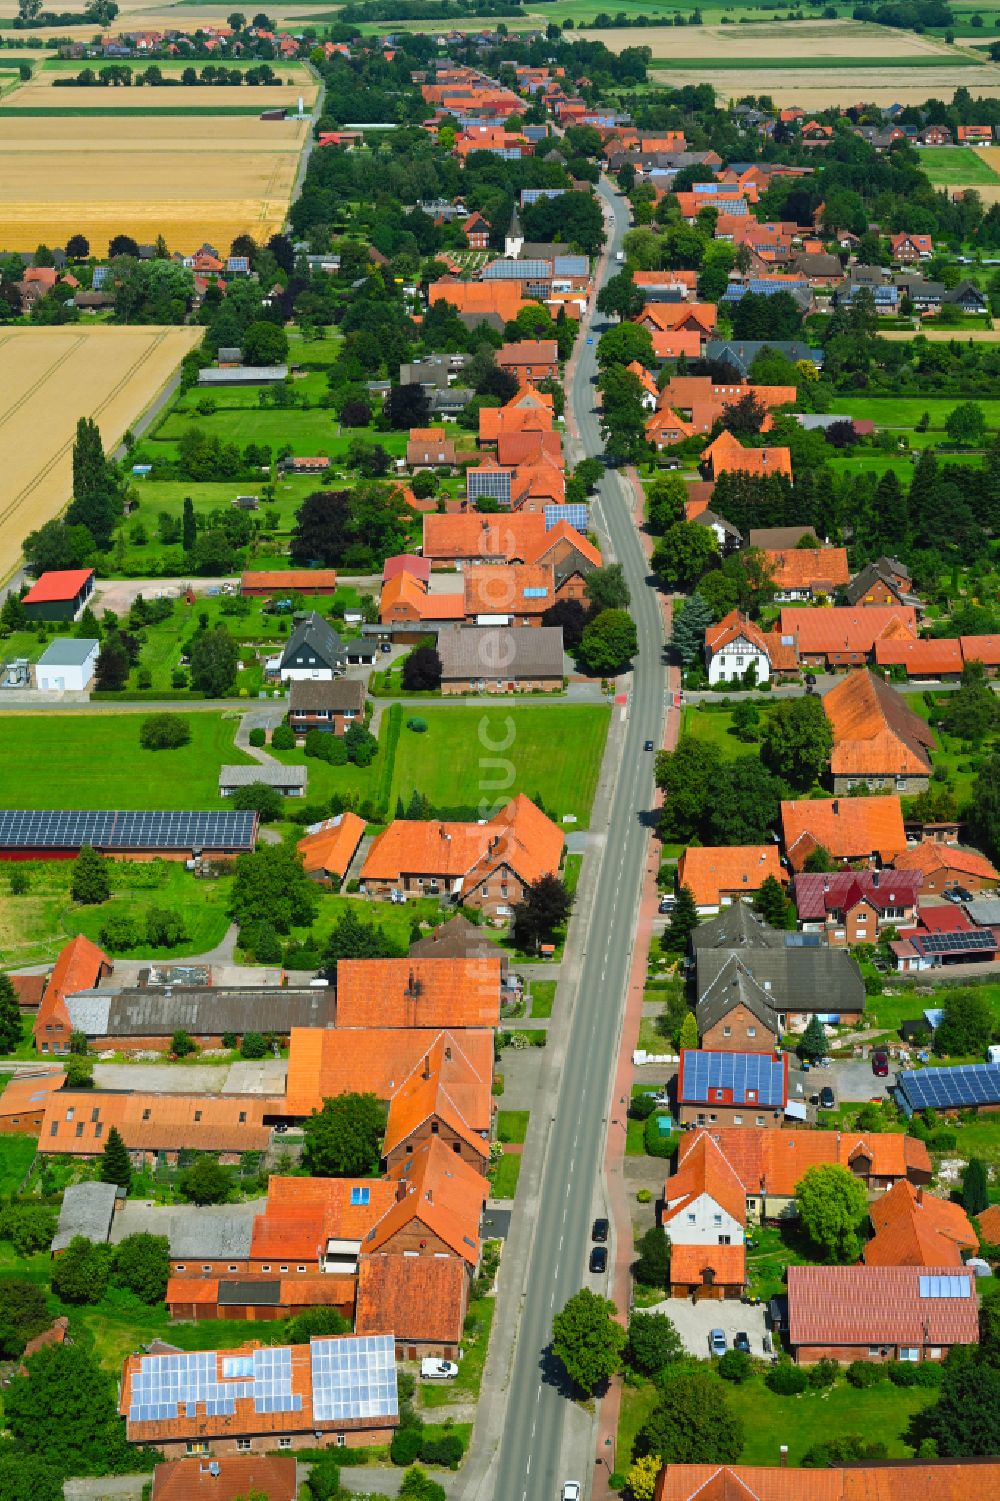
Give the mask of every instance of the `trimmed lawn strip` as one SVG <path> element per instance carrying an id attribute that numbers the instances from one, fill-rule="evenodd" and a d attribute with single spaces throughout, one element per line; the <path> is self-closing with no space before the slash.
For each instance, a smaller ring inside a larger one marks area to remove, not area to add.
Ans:
<path id="1" fill-rule="evenodd" d="M 17 1193 L 28 1172 L 37 1151 L 37 1139 L 31 1136 L 5 1133 L 0 1139 L 0 1197 L 7 1198 Z M 10 1083 L 9 1077 L 3 1083 Z"/>
<path id="2" fill-rule="evenodd" d="M 530 980 L 531 1008 L 530 1014 L 533 1019 L 546 1018 L 551 1016 L 557 985 L 556 980 Z"/>
<path id="3" fill-rule="evenodd" d="M 521 1163 L 521 1154 L 513 1154 L 506 1153 L 490 1176 L 491 1186 L 490 1198 L 497 1200 L 513 1200 L 516 1193 Z"/>
<path id="4" fill-rule="evenodd" d="M 478 1400 L 495 1310 L 495 1298 L 490 1296 L 470 1301 L 462 1341 L 463 1356 L 459 1364 L 459 1374 L 451 1383 L 427 1383 L 421 1386 L 422 1398 L 421 1406 L 425 1409 L 445 1408 L 457 1401 Z"/>
<path id="5" fill-rule="evenodd" d="M 498 1113 L 497 1122 L 497 1139 L 503 1144 L 523 1144 L 526 1138 L 530 1114 L 527 1110 L 502 1110 Z"/>
<path id="6" fill-rule="evenodd" d="M 965 67 L 983 65 L 977 60 L 958 53 L 945 59 L 939 54 L 913 54 L 891 57 L 820 56 L 798 57 L 777 57 L 653 58 L 649 64 L 650 69 L 681 71 L 701 70 L 707 73 L 714 71 L 815 71 L 887 68 L 934 68 L 941 69 L 943 65 Z M 586 24 L 578 21 L 578 27 Z"/>

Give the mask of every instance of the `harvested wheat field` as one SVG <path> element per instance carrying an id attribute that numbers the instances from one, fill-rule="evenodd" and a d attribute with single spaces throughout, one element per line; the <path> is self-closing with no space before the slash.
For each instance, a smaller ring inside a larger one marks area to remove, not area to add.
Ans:
<path id="1" fill-rule="evenodd" d="M 847 20 L 820 20 L 791 23 L 756 23 L 752 25 L 706 25 L 682 28 L 659 26 L 588 31 L 583 29 L 575 33 L 578 37 L 600 42 L 616 53 L 626 47 L 649 46 L 655 61 L 716 58 L 728 63 L 744 61 L 751 67 L 755 59 L 800 59 L 821 65 L 823 60 L 947 56 L 945 43 L 940 39 L 898 29 Z"/>
<path id="2" fill-rule="evenodd" d="M 72 443 L 78 418 L 88 416 L 97 419 L 107 450 L 111 450 L 156 396 L 186 353 L 200 340 L 200 328 L 110 328 L 69 326 L 62 328 L 18 328 L 0 331 L 0 470 L 5 484 L 0 499 L 0 579 L 7 578 L 19 562 L 23 537 L 61 512 L 70 499 Z"/>
<path id="3" fill-rule="evenodd" d="M 77 62 L 69 69 L 59 66 L 37 68 L 30 81 L 5 96 L 2 111 L 45 110 L 94 110 L 121 109 L 152 111 L 165 108 L 206 110 L 239 107 L 246 110 L 261 110 L 283 106 L 295 110 L 300 96 L 309 110 L 316 101 L 318 85 L 314 75 L 299 64 L 279 64 L 276 68 L 281 83 L 266 86 L 232 85 L 183 85 L 178 81 L 166 86 L 108 86 L 78 87 L 59 81 L 69 79 L 86 64 Z M 182 68 L 158 64 L 167 77 L 179 80 Z M 138 73 L 145 65 L 139 60 L 130 64 Z"/>
<path id="4" fill-rule="evenodd" d="M 115 233 L 126 233 L 145 243 L 162 234 L 171 250 L 193 250 L 206 240 L 226 247 L 237 234 L 247 232 L 262 240 L 282 228 L 309 124 L 307 119 L 264 123 L 255 116 L 179 117 L 33 117 L 0 110 L 0 196 L 5 250 L 31 250 L 40 243 L 61 244 L 75 231 L 84 234 L 99 254 Z"/>
<path id="5" fill-rule="evenodd" d="M 950 99 L 958 87 L 967 87 L 973 95 L 1000 95 L 1000 65 L 956 66 L 943 61 L 941 67 L 883 67 L 861 68 L 801 67 L 725 69 L 709 80 L 702 69 L 650 69 L 650 79 L 655 85 L 678 88 L 711 81 L 721 104 L 748 94 L 770 94 L 778 106 L 817 110 L 845 107 L 854 103 L 920 105 L 929 98 Z"/>

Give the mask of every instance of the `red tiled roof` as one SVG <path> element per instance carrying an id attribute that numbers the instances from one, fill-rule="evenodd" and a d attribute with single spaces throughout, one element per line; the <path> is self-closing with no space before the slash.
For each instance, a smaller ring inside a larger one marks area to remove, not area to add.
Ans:
<path id="1" fill-rule="evenodd" d="M 762 846 L 707 847 L 691 846 L 683 852 L 678 862 L 677 878 L 679 886 L 689 886 L 698 906 L 717 906 L 723 895 L 743 892 L 750 893 L 758 891 L 768 876 L 785 883 L 788 878 L 780 863 L 776 845 Z"/>
<path id="2" fill-rule="evenodd" d="M 506 863 L 528 884 L 558 870 L 564 842 L 563 832 L 521 793 L 484 824 L 448 823 L 396 820 L 374 840 L 361 870 L 361 880 L 396 881 L 404 874 L 436 875 L 460 882 L 465 890 L 473 889 L 491 871 Z"/>
<path id="3" fill-rule="evenodd" d="M 695 1200 L 705 1193 L 742 1225 L 746 1222 L 746 1195 L 744 1186 L 735 1171 L 714 1140 L 707 1132 L 699 1132 L 679 1163 L 677 1171 L 665 1181 L 664 1200 L 667 1206 L 661 1217 L 662 1224 L 667 1226 Z M 676 1239 L 679 1243 L 684 1237 L 680 1227 L 676 1232 Z"/>
<path id="4" fill-rule="evenodd" d="M 978 1251 L 978 1238 L 962 1206 L 939 1198 L 901 1180 L 887 1192 L 872 1202 L 869 1212 L 875 1234 L 864 1250 L 864 1262 L 870 1266 L 962 1266 L 962 1251 Z"/>
<path id="5" fill-rule="evenodd" d="M 925 639 L 888 639 L 875 642 L 875 663 L 880 666 L 904 666 L 910 676 L 937 676 L 943 674 L 961 672 L 963 664 L 963 656 L 959 640 L 951 638 Z"/>
<path id="6" fill-rule="evenodd" d="M 960 636 L 962 656 L 965 662 L 978 660 L 987 666 L 993 666 L 1000 665 L 1000 636 L 996 635 Z"/>
<path id="7" fill-rule="evenodd" d="M 927 776 L 932 766 L 927 749 L 935 745 L 934 737 L 926 721 L 912 711 L 897 692 L 864 668 L 851 672 L 823 696 L 823 707 L 832 728 L 834 741 L 831 757 L 831 770 L 834 776 L 864 778 L 868 776 Z"/>
<path id="8" fill-rule="evenodd" d="M 497 958 L 416 958 L 341 960 L 337 966 L 337 1027 L 497 1027 L 500 1017 L 501 960 Z"/>
<path id="9" fill-rule="evenodd" d="M 298 841 L 296 848 L 303 857 L 305 873 L 329 872 L 343 879 L 364 834 L 365 822 L 355 813 L 347 811 L 322 823 L 313 831 Z"/>
<path id="10" fill-rule="evenodd" d="M 676 1284 L 698 1285 L 707 1282 L 728 1286 L 742 1286 L 745 1280 L 745 1245 L 741 1243 L 730 1245 L 693 1244 L 683 1245 L 671 1245 L 669 1282 Z M 706 1271 L 712 1275 L 706 1278 Z"/>
<path id="11" fill-rule="evenodd" d="M 36 1073 L 22 1073 L 11 1078 L 0 1096 L 0 1119 L 27 1114 L 35 1114 L 45 1109 L 50 1093 L 61 1089 L 67 1075 L 60 1067 Z"/>
<path id="12" fill-rule="evenodd" d="M 93 988 L 97 984 L 104 966 L 111 967 L 111 960 L 105 953 L 83 935 L 78 935 L 61 950 L 52 971 L 33 1029 L 37 1046 L 44 1039 L 46 1026 L 57 1023 L 67 1029 L 71 1025 L 64 998 L 79 991 Z"/>
<path id="13" fill-rule="evenodd" d="M 775 587 L 782 590 L 808 588 L 831 594 L 835 588 L 849 583 L 850 575 L 846 549 L 841 547 L 821 547 L 774 551 L 766 551 L 765 556 L 772 568 L 772 580 Z"/>
<path id="14" fill-rule="evenodd" d="M 93 569 L 75 569 L 50 571 L 43 573 L 25 595 L 22 603 L 28 604 L 70 601 L 76 597 L 89 579 L 93 577 Z"/>
<path id="15" fill-rule="evenodd" d="M 926 876 L 942 871 L 951 870 L 989 882 L 1000 881 L 1000 874 L 988 859 L 978 851 L 954 845 L 941 845 L 933 841 L 925 841 L 902 852 L 895 861 L 897 869 L 917 870 Z"/>
<path id="16" fill-rule="evenodd" d="M 787 1270 L 789 1343 L 792 1347 L 815 1345 L 886 1345 L 943 1346 L 978 1343 L 978 1308 L 974 1275 L 970 1272 L 958 1274 L 967 1280 L 966 1296 L 938 1297 L 920 1295 L 921 1278 L 928 1275 L 955 1276 L 954 1266 L 931 1267 L 889 1266 L 789 1266 Z"/>
<path id="17" fill-rule="evenodd" d="M 356 1334 L 393 1334 L 399 1340 L 415 1340 L 438 1343 L 457 1343 L 461 1340 L 466 1303 L 467 1275 L 465 1263 L 458 1257 L 422 1256 L 376 1253 L 364 1255 L 359 1259 L 355 1327 Z"/>
<path id="18" fill-rule="evenodd" d="M 337 585 L 337 572 L 331 569 L 320 569 L 314 570 L 305 569 L 301 570 L 282 570 L 255 572 L 243 572 L 241 579 L 241 588 L 260 588 L 287 589 L 305 594 L 324 592 L 335 589 Z"/>
<path id="19" fill-rule="evenodd" d="M 423 525 L 423 556 L 431 561 L 454 558 L 472 561 L 501 555 L 511 561 L 536 555 L 545 540 L 545 517 L 539 513 L 492 516 L 469 513 L 451 515 L 436 513 L 425 515 Z"/>
<path id="20" fill-rule="evenodd" d="M 1000 1205 L 991 1205 L 978 1216 L 976 1221 L 981 1239 L 988 1244 L 1000 1244 Z"/>
<path id="21" fill-rule="evenodd" d="M 905 1179 L 909 1171 L 931 1174 L 931 1163 L 925 1143 L 901 1133 L 881 1133 L 866 1137 L 857 1133 L 784 1130 L 778 1131 L 753 1127 L 722 1127 L 712 1129 L 710 1133 L 751 1197 L 765 1192 L 780 1197 L 792 1196 L 803 1174 L 812 1166 L 833 1163 L 849 1168 L 860 1154 L 871 1159 L 871 1176 Z M 682 1164 L 701 1133 L 690 1133 L 681 1138 L 679 1160 Z"/>
<path id="22" fill-rule="evenodd" d="M 657 1482 L 656 1501 L 981 1501 L 994 1492 L 1000 1493 L 1000 1461 L 982 1460 L 951 1462 L 935 1460 L 899 1460 L 853 1465 L 848 1468 L 811 1470 L 795 1468 L 708 1464 L 671 1464 L 662 1469 Z"/>
<path id="23" fill-rule="evenodd" d="M 852 653 L 868 654 L 880 638 L 886 639 L 891 630 L 894 639 L 914 639 L 916 635 L 916 615 L 913 606 L 888 606 L 838 606 L 819 609 L 804 607 L 783 607 L 780 616 L 780 633 L 796 638 L 800 652 L 829 654 Z"/>
<path id="24" fill-rule="evenodd" d="M 545 563 L 512 563 L 506 565 L 484 564 L 467 566 L 463 573 L 465 588 L 465 612 L 466 616 L 503 614 L 540 615 L 555 604 L 555 579 L 552 565 Z"/>
<path id="25" fill-rule="evenodd" d="M 265 1151 L 271 1140 L 271 1127 L 263 1125 L 263 1117 L 280 1111 L 281 1099 L 255 1095 L 194 1095 L 61 1090 L 48 1098 L 39 1144 L 39 1152 L 75 1155 L 96 1155 L 101 1152 L 112 1127 L 117 1127 L 127 1148 L 152 1150 Z"/>
<path id="26" fill-rule="evenodd" d="M 821 844 L 835 859 L 866 858 L 875 853 L 883 864 L 892 862 L 907 848 L 899 797 L 881 795 L 861 798 L 800 799 L 781 802 L 783 840 L 787 856 L 795 869 L 800 870 L 812 849 Z"/>

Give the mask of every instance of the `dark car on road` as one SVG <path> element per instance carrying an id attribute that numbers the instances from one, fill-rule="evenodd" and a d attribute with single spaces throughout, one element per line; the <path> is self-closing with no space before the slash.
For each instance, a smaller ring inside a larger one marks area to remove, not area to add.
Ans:
<path id="1" fill-rule="evenodd" d="M 607 1218 L 600 1217 L 595 1219 L 592 1229 L 592 1239 L 594 1242 L 603 1243 L 607 1241 L 609 1233 L 609 1222 Z"/>
<path id="2" fill-rule="evenodd" d="M 835 1098 L 833 1089 L 829 1086 L 823 1086 L 819 1093 L 819 1108 L 827 1110 L 831 1110 L 835 1108 Z"/>
<path id="3" fill-rule="evenodd" d="M 644 745 L 644 749 L 646 752 L 650 752 L 654 750 L 654 740 L 646 740 Z"/>
<path id="4" fill-rule="evenodd" d="M 589 1269 L 591 1273 L 602 1274 L 607 1270 L 608 1255 L 606 1247 L 600 1246 L 596 1246 L 591 1251 L 589 1261 Z"/>
<path id="5" fill-rule="evenodd" d="M 884 1049 L 876 1049 L 871 1056 L 871 1066 L 873 1075 L 880 1078 L 884 1078 L 888 1076 L 889 1072 L 889 1057 L 888 1052 Z"/>

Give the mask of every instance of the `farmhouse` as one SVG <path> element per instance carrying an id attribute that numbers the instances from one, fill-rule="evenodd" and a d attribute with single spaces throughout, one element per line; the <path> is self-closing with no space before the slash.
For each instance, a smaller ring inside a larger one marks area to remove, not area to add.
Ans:
<path id="1" fill-rule="evenodd" d="M 701 1131 L 693 1137 L 691 1147 L 665 1185 L 661 1223 L 671 1246 L 670 1279 L 672 1296 L 703 1298 L 740 1297 L 745 1280 L 745 1243 L 746 1207 L 744 1187 L 710 1134 Z"/>
<path id="2" fill-rule="evenodd" d="M 496 353 L 496 365 L 514 373 L 521 382 L 534 382 L 544 379 L 557 377 L 559 372 L 558 357 L 558 346 L 556 340 L 523 340 L 516 343 L 503 345 Z"/>
<path id="3" fill-rule="evenodd" d="M 926 722 L 911 710 L 899 694 L 875 674 L 863 669 L 852 671 L 824 695 L 822 704 L 833 733 L 831 772 L 835 793 L 846 793 L 861 785 L 873 791 L 890 788 L 901 794 L 912 795 L 928 788 L 931 769 L 929 750 L 936 742 Z"/>
<path id="4" fill-rule="evenodd" d="M 832 668 L 864 665 L 877 642 L 886 639 L 903 640 L 916 638 L 916 613 L 912 606 L 879 607 L 871 606 L 858 608 L 840 606 L 818 610 L 792 607 L 782 608 L 780 616 L 780 633 L 794 642 L 803 665 Z"/>
<path id="5" fill-rule="evenodd" d="M 803 799 L 781 802 L 783 841 L 787 857 L 795 872 L 801 872 L 810 853 L 820 846 L 838 861 L 864 861 L 872 865 L 890 865 L 907 847 L 899 796 L 873 796 L 865 798 Z"/>
<path id="6" fill-rule="evenodd" d="M 466 564 L 525 562 L 534 557 L 545 542 L 546 529 L 544 516 L 538 512 L 500 516 L 471 513 L 452 515 L 433 513 L 423 517 L 422 555 L 433 567 L 462 569 Z"/>
<path id="7" fill-rule="evenodd" d="M 437 646 L 442 668 L 441 690 L 443 694 L 470 693 L 553 692 L 562 690 L 564 670 L 563 635 L 561 627 L 529 627 L 521 626 L 481 627 L 448 624 L 439 630 Z"/>
<path id="8" fill-rule="evenodd" d="M 85 691 L 93 680 L 100 648 L 100 641 L 91 639 L 57 638 L 48 646 L 36 665 L 36 686 L 39 691 L 59 692 L 68 691 Z"/>
<path id="9" fill-rule="evenodd" d="M 718 1051 L 682 1050 L 677 1080 L 677 1117 L 682 1125 L 755 1126 L 772 1129 L 780 1129 L 788 1097 L 788 1055 Z"/>
<path id="10" fill-rule="evenodd" d="M 862 1254 L 867 1265 L 931 1267 L 943 1266 L 962 1267 L 964 1253 L 978 1253 L 980 1240 L 961 1205 L 930 1194 L 923 1188 L 901 1181 L 872 1204 L 870 1213 L 874 1234 Z"/>
<path id="11" fill-rule="evenodd" d="M 750 898 L 769 877 L 784 882 L 788 878 L 781 866 L 775 845 L 761 846 L 706 847 L 692 846 L 685 850 L 678 861 L 677 874 L 677 887 L 689 886 L 700 914 L 709 915 L 732 902 Z"/>
<path id="12" fill-rule="evenodd" d="M 865 566 L 850 582 L 844 592 L 847 605 L 873 605 L 890 606 L 894 604 L 908 605 L 923 608 L 913 593 L 911 572 L 897 559 L 883 555 Z"/>
<path id="13" fill-rule="evenodd" d="M 286 1037 L 296 1027 L 326 1027 L 334 1024 L 335 1006 L 329 990 L 306 987 L 236 987 L 193 984 L 158 987 L 79 989 L 63 1001 L 72 1030 L 87 1036 L 93 1048 L 170 1053 L 174 1032 L 184 1029 L 200 1046 L 221 1047 L 223 1037 L 230 1034 L 241 1040 L 248 1032 L 271 1033 Z"/>
<path id="14" fill-rule="evenodd" d="M 65 998 L 77 991 L 95 988 L 103 978 L 111 974 L 113 967 L 112 959 L 83 935 L 73 939 L 61 950 L 51 973 L 33 1025 L 33 1036 L 36 1049 L 43 1054 L 68 1054 L 72 1028 Z"/>
<path id="15" fill-rule="evenodd" d="M 301 797 L 305 795 L 307 780 L 306 768 L 298 766 L 284 766 L 276 763 L 246 765 L 224 765 L 219 770 L 219 792 L 222 797 L 230 797 L 239 789 L 261 784 L 273 788 L 285 797 Z"/>
<path id="16" fill-rule="evenodd" d="M 235 1501 L 239 1496 L 261 1493 L 271 1501 L 295 1501 L 297 1487 L 295 1459 L 291 1456 L 267 1455 L 234 1455 L 212 1461 L 202 1456 L 181 1459 L 157 1465 L 153 1475 L 152 1501 Z"/>
<path id="17" fill-rule="evenodd" d="M 804 932 L 822 934 L 827 945 L 833 948 L 859 943 L 877 943 L 884 927 L 912 926 L 917 920 L 920 879 L 916 872 L 897 865 L 895 869 L 877 870 L 840 871 L 825 874 L 798 873 L 794 882 L 794 895 L 800 924 Z"/>
<path id="18" fill-rule="evenodd" d="M 696 963 L 697 1018 L 704 1046 L 735 1050 L 742 1046 L 748 1052 L 765 1050 L 766 1032 L 779 1036 L 786 1031 L 802 1031 L 814 1015 L 827 1024 L 860 1023 L 865 1009 L 864 983 L 857 964 L 845 951 L 819 946 L 785 945 L 773 948 L 738 950 L 708 949 L 698 951 Z"/>
<path id="19" fill-rule="evenodd" d="M 364 835 L 365 821 L 350 810 L 326 820 L 309 827 L 304 837 L 298 841 L 296 848 L 302 857 L 305 872 L 312 879 L 340 887 Z"/>
<path id="20" fill-rule="evenodd" d="M 846 549 L 841 547 L 821 547 L 817 548 L 797 548 L 790 550 L 766 551 L 764 555 L 770 567 L 775 599 L 780 602 L 787 602 L 828 598 L 839 588 L 847 584 L 850 578 Z"/>
<path id="21" fill-rule="evenodd" d="M 67 1076 L 59 1067 L 38 1073 L 20 1072 L 9 1081 L 0 1098 L 0 1133 L 39 1135 L 50 1095 L 61 1088 Z"/>
<path id="22" fill-rule="evenodd" d="M 705 651 L 710 686 L 725 682 L 748 680 L 760 684 L 769 682 L 772 677 L 794 672 L 798 665 L 796 650 L 792 641 L 773 631 L 766 633 L 737 610 L 733 610 L 716 624 L 705 628 Z M 752 672 L 752 680 L 746 676 Z"/>
<path id="23" fill-rule="evenodd" d="M 330 680 L 292 679 L 289 702 L 288 723 L 301 742 L 311 729 L 342 736 L 351 723 L 364 720 L 365 684 L 359 679 L 338 678 Z"/>
<path id="24" fill-rule="evenodd" d="M 788 1298 L 788 1342 L 795 1361 L 809 1364 L 827 1357 L 846 1364 L 856 1360 L 875 1362 L 941 1360 L 953 1346 L 978 1344 L 978 1306 L 974 1275 L 947 1264 L 936 1267 L 904 1266 L 789 1266 L 787 1270 Z"/>
<path id="25" fill-rule="evenodd" d="M 66 621 L 76 619 L 94 592 L 94 573 L 92 568 L 44 572 L 22 598 L 22 606 L 29 621 Z"/>
<path id="26" fill-rule="evenodd" d="M 933 841 L 925 841 L 901 853 L 895 862 L 897 871 L 913 873 L 918 881 L 920 894 L 943 894 L 956 886 L 975 893 L 994 891 L 1000 879 L 1000 874 L 988 859 L 977 851 L 953 845 L 943 845 Z"/>
<path id="27" fill-rule="evenodd" d="M 388 896 L 393 890 L 420 895 L 448 896 L 478 908 L 493 920 L 509 918 L 513 906 L 523 899 L 524 888 L 548 874 L 557 874 L 562 857 L 564 838 L 561 830 L 521 793 L 485 823 L 454 823 L 420 822 L 397 819 L 373 841 L 360 873 L 361 889 L 369 895 Z"/>
<path id="28" fill-rule="evenodd" d="M 63 1089 L 49 1096 L 39 1137 L 39 1153 L 94 1158 L 102 1153 L 111 1129 L 118 1129 L 135 1167 L 155 1164 L 158 1158 L 175 1164 L 181 1151 L 211 1151 L 228 1163 L 238 1162 L 241 1151 L 267 1151 L 271 1141 L 271 1125 L 264 1122 L 282 1116 L 284 1100 L 257 1095 L 227 1096 L 106 1092 L 91 1090 L 74 1092 Z"/>
<path id="29" fill-rule="evenodd" d="M 347 654 L 342 640 L 325 619 L 316 612 L 297 617 L 295 626 L 277 665 L 277 674 L 282 681 L 307 680 L 329 680 L 344 671 L 347 663 Z"/>
<path id="30" fill-rule="evenodd" d="M 855 1462 L 844 1468 L 794 1471 L 795 1501 L 857 1501 L 863 1496 L 885 1501 L 929 1501 L 933 1497 L 948 1497 L 948 1501 L 977 1501 L 993 1488 L 1000 1487 L 1000 1461 L 978 1459 L 954 1462 L 922 1459 Z M 656 1501 L 732 1501 L 752 1496 L 757 1501 L 786 1501 L 789 1496 L 789 1472 L 783 1465 L 775 1467 L 707 1464 L 671 1464 L 660 1471 L 656 1491 Z"/>

